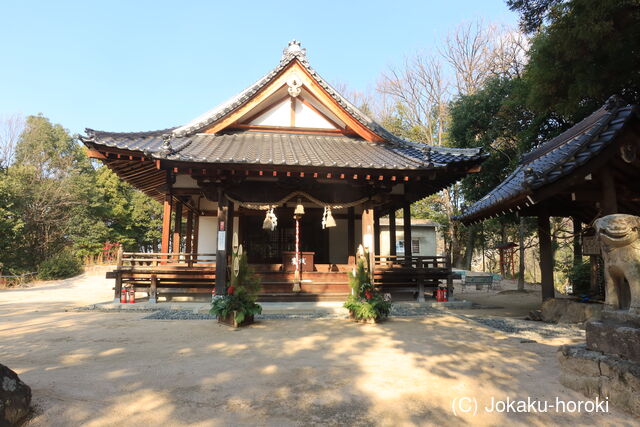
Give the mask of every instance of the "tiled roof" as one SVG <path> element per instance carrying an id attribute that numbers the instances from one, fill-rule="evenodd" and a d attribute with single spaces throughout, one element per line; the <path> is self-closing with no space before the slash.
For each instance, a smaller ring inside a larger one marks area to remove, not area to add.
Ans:
<path id="1" fill-rule="evenodd" d="M 318 135 L 287 133 L 255 132 L 249 131 L 220 134 L 198 134 L 191 136 L 171 138 L 168 146 L 163 145 L 164 141 L 163 136 L 168 132 L 122 133 L 117 134 L 88 130 L 89 137 L 84 141 L 121 149 L 142 151 L 150 158 L 202 163 L 220 163 L 243 164 L 316 166 L 348 168 L 401 169 L 413 170 L 437 167 L 458 162 L 479 162 L 486 156 L 477 149 L 458 150 L 439 147 L 425 147 L 426 151 L 410 147 L 368 142 L 362 139 L 340 135 Z"/>
<path id="2" fill-rule="evenodd" d="M 467 162 L 478 164 L 487 156 L 479 148 L 461 149 L 434 147 L 399 138 L 388 131 L 350 103 L 323 79 L 316 72 L 308 63 L 305 52 L 295 40 L 285 50 L 278 66 L 260 80 L 231 99 L 183 126 L 151 132 L 115 133 L 86 129 L 87 136 L 80 138 L 84 143 L 144 152 L 150 158 L 209 163 L 239 163 L 352 167 L 392 169 L 422 169 L 442 167 L 452 163 Z M 223 118 L 243 105 L 269 83 L 289 64 L 297 59 L 321 87 L 354 118 L 385 141 L 380 143 L 374 143 L 342 135 L 325 135 L 286 133 L 248 132 L 229 132 L 218 134 L 207 134 L 201 133 L 205 128 Z"/>
<path id="3" fill-rule="evenodd" d="M 571 174 L 575 170 L 596 156 L 613 141 L 630 117 L 638 116 L 640 109 L 636 106 L 618 106 L 613 98 L 604 106 L 593 113 L 582 121 L 558 136 L 540 145 L 521 157 L 521 163 L 508 177 L 481 199 L 470 207 L 456 219 L 469 223 L 485 219 L 492 215 L 532 203 L 533 190 L 537 190 Z"/>

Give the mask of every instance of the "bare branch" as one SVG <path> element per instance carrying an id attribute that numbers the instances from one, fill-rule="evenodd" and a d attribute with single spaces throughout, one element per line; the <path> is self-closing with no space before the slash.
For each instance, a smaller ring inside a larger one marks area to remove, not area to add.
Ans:
<path id="1" fill-rule="evenodd" d="M 0 116 L 0 169 L 6 168 L 13 163 L 16 145 L 19 138 L 24 128 L 25 122 L 23 117 L 17 114 L 9 116 Z"/>

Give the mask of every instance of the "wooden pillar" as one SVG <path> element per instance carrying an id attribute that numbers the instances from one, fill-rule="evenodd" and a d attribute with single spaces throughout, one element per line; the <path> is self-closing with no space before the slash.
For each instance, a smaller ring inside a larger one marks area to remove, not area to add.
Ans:
<path id="1" fill-rule="evenodd" d="M 601 174 L 602 192 L 601 211 L 603 216 L 618 213 L 617 197 L 614 178 L 611 171 L 608 167 L 604 167 Z"/>
<path id="2" fill-rule="evenodd" d="M 199 224 L 199 220 L 200 216 L 197 212 L 194 216 L 193 230 L 192 251 L 193 253 L 197 254 L 198 252 L 198 244 Z"/>
<path id="3" fill-rule="evenodd" d="M 369 261 L 370 273 L 374 272 L 373 271 L 374 265 L 374 226 L 373 209 L 368 202 L 363 206 L 362 219 L 362 244 L 365 249 L 369 251 Z"/>
<path id="4" fill-rule="evenodd" d="M 194 213 L 190 208 L 188 211 L 186 223 L 185 244 L 185 253 L 192 253 L 193 237 L 193 229 Z"/>
<path id="5" fill-rule="evenodd" d="M 157 303 L 157 276 L 154 274 L 152 274 L 150 279 L 150 283 L 149 302 L 152 303 Z"/>
<path id="6" fill-rule="evenodd" d="M 389 255 L 393 256 L 397 255 L 396 244 L 396 218 L 395 213 L 396 213 L 395 209 L 391 209 L 393 210 L 389 213 Z"/>
<path id="7" fill-rule="evenodd" d="M 411 265 L 412 247 L 411 220 L 410 203 L 406 202 L 403 207 L 403 218 L 404 240 L 404 254 L 406 258 L 408 265 Z"/>
<path id="8" fill-rule="evenodd" d="M 222 191 L 219 191 L 218 202 L 218 226 L 217 239 L 216 262 L 216 268 L 215 289 L 217 295 L 225 295 L 226 291 L 227 275 L 227 269 L 226 232 L 229 225 L 227 220 L 228 206 L 228 202 L 225 195 Z"/>
<path id="9" fill-rule="evenodd" d="M 234 204 L 229 201 L 227 208 L 227 220 L 228 224 L 226 232 L 227 232 L 226 239 L 226 249 L 229 258 L 233 251 L 233 232 L 234 228 L 233 225 L 235 212 L 234 214 Z"/>
<path id="10" fill-rule="evenodd" d="M 375 255 L 381 255 L 380 232 L 381 232 L 380 221 L 380 215 L 378 211 L 374 209 L 373 218 L 374 240 L 374 247 Z"/>
<path id="11" fill-rule="evenodd" d="M 115 276 L 114 297 L 114 302 L 119 303 L 120 301 L 122 290 L 122 272 L 120 271 L 116 271 Z"/>
<path id="12" fill-rule="evenodd" d="M 169 253 L 170 239 L 171 218 L 172 204 L 172 198 L 170 194 L 166 194 L 165 197 L 163 207 L 162 237 L 161 242 L 161 253 Z M 165 255 L 162 259 L 166 259 Z"/>
<path id="13" fill-rule="evenodd" d="M 543 301 L 555 297 L 553 262 L 553 255 L 551 239 L 551 230 L 550 226 L 549 215 L 543 213 L 537 217 L 538 227 L 538 234 L 540 250 L 540 263 L 541 277 L 542 297 Z"/>
<path id="14" fill-rule="evenodd" d="M 181 252 L 180 250 L 182 231 L 182 214 L 183 206 L 182 202 L 176 202 L 175 206 L 174 221 L 174 228 L 172 246 L 172 253 L 177 254 Z"/>
<path id="15" fill-rule="evenodd" d="M 349 207 L 347 211 L 347 242 L 348 248 L 347 246 L 348 257 L 355 256 L 356 249 L 355 240 L 355 212 L 353 207 Z"/>

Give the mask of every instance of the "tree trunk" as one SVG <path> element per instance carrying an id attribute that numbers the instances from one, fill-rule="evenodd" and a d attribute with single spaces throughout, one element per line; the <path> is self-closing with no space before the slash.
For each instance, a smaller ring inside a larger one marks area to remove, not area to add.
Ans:
<path id="1" fill-rule="evenodd" d="M 463 260 L 464 264 L 463 268 L 466 270 L 471 270 L 472 260 L 478 233 L 478 228 L 476 225 L 468 227 L 468 231 L 467 242 L 464 254 Z"/>
<path id="2" fill-rule="evenodd" d="M 518 235 L 519 241 L 519 272 L 517 286 L 517 291 L 524 291 L 524 287 L 525 281 L 524 277 L 525 275 L 525 245 L 524 240 L 525 230 L 524 217 L 521 216 L 519 219 L 519 231 Z"/>
<path id="3" fill-rule="evenodd" d="M 452 264 L 455 268 L 462 269 L 464 268 L 464 261 L 462 253 L 462 246 L 458 238 L 457 234 L 457 227 L 452 222 L 451 227 L 450 239 L 451 237 L 451 252 Z"/>

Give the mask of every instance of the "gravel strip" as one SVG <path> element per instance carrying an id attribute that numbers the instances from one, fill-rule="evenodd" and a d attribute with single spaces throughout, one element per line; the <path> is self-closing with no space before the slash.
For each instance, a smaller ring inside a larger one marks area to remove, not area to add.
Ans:
<path id="1" fill-rule="evenodd" d="M 194 313 L 190 311 L 182 310 L 161 310 L 144 317 L 143 319 L 154 320 L 216 320 L 216 317 L 209 314 L 199 313 Z M 346 318 L 346 316 L 339 314 L 324 312 L 326 313 L 302 314 L 262 314 L 253 316 L 256 320 L 279 319 L 289 319 L 302 318 L 306 319 L 311 318 Z"/>
<path id="2" fill-rule="evenodd" d="M 428 306 L 424 306 L 403 304 L 397 305 L 392 305 L 391 316 L 398 317 L 412 317 L 435 316 L 440 316 L 444 314 L 443 310 L 436 308 Z"/>
<path id="3" fill-rule="evenodd" d="M 143 318 L 149 320 L 214 320 L 217 318 L 209 314 L 200 313 L 196 313 L 186 310 L 158 310 Z M 256 320 L 280 319 L 302 319 L 325 318 L 339 318 L 344 319 L 349 318 L 344 314 L 325 311 L 320 311 L 313 313 L 296 314 L 292 313 L 262 314 L 254 316 Z M 392 307 L 391 317 L 415 317 L 434 316 L 443 315 L 442 311 L 431 307 L 398 305 Z"/>
<path id="4" fill-rule="evenodd" d="M 581 338 L 585 336 L 585 332 L 577 327 L 572 325 L 561 325 L 507 318 L 468 316 L 461 316 L 466 318 L 492 328 L 521 338 L 530 339 L 538 337 L 550 338 L 561 337 Z"/>

